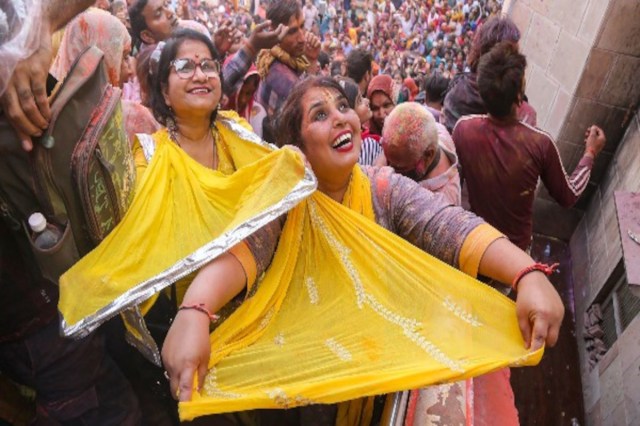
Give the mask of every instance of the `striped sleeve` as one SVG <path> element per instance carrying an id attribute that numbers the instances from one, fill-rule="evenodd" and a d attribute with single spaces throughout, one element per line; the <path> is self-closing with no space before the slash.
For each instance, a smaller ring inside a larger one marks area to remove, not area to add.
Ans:
<path id="1" fill-rule="evenodd" d="M 593 158 L 584 154 L 571 175 L 568 175 L 562 163 L 561 157 L 556 145 L 550 137 L 546 133 L 534 128 L 538 132 L 546 139 L 545 156 L 545 163 L 542 169 L 541 178 L 550 195 L 561 205 L 567 208 L 573 206 L 577 201 L 588 185 L 593 165 Z"/>
<path id="2" fill-rule="evenodd" d="M 376 159 L 383 151 L 382 146 L 373 138 L 368 137 L 363 139 L 360 155 L 358 162 L 361 165 L 373 165 Z"/>

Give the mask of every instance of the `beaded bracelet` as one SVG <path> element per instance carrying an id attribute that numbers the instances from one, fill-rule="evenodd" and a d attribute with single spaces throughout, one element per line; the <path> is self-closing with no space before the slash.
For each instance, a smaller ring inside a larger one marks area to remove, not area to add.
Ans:
<path id="1" fill-rule="evenodd" d="M 540 263 L 536 263 L 529 266 L 520 271 L 516 276 L 511 284 L 511 288 L 515 291 L 517 291 L 517 287 L 521 279 L 526 275 L 534 271 L 539 271 L 543 273 L 548 276 L 559 266 L 559 262 L 551 265 L 548 265 Z"/>
<path id="2" fill-rule="evenodd" d="M 212 323 L 217 321 L 219 318 L 219 316 L 211 313 L 205 306 L 203 303 L 199 303 L 201 304 L 185 305 L 181 305 L 178 309 L 178 311 L 183 310 L 195 310 L 203 313 L 207 315 Z"/>

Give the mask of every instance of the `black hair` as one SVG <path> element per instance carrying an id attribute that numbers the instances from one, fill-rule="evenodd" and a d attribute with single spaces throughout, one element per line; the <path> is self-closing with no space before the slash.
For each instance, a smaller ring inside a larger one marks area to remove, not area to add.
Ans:
<path id="1" fill-rule="evenodd" d="M 520 32 L 515 23 L 510 18 L 494 16 L 490 18 L 483 24 L 479 27 L 475 34 L 467 60 L 471 71 L 476 71 L 481 56 L 491 50 L 493 46 L 502 41 L 508 41 L 516 43 L 520 40 Z"/>
<path id="2" fill-rule="evenodd" d="M 360 83 L 367 72 L 371 72 L 373 58 L 370 52 L 363 49 L 358 48 L 352 50 L 349 54 L 346 60 L 346 64 L 347 76 L 354 80 L 355 82 Z"/>
<path id="3" fill-rule="evenodd" d="M 436 72 L 426 79 L 424 86 L 425 91 L 427 96 L 427 100 L 431 102 L 438 102 L 442 103 L 446 94 L 447 90 L 449 86 L 450 80 L 442 75 L 441 73 Z"/>
<path id="4" fill-rule="evenodd" d="M 295 85 L 278 114 L 275 123 L 275 130 L 276 144 L 280 147 L 288 144 L 303 148 L 303 144 L 301 136 L 301 129 L 304 111 L 303 112 L 302 100 L 306 92 L 314 88 L 325 88 L 334 89 L 348 100 L 348 96 L 338 82 L 329 77 L 311 77 L 300 81 Z"/>
<path id="5" fill-rule="evenodd" d="M 318 62 L 320 66 L 320 69 L 324 69 L 330 64 L 331 60 L 330 56 L 325 52 L 322 50 L 319 54 L 318 58 Z"/>
<path id="6" fill-rule="evenodd" d="M 128 11 L 131 29 L 130 31 L 134 46 L 137 47 L 142 43 L 141 33 L 148 28 L 144 17 L 142 13 L 148 2 L 148 0 L 137 0 L 129 7 Z"/>
<path id="7" fill-rule="evenodd" d="M 335 60 L 331 63 L 330 68 L 331 76 L 334 77 L 342 75 L 342 61 L 338 60 Z"/>
<path id="8" fill-rule="evenodd" d="M 356 105 L 356 101 L 359 91 L 359 87 L 357 83 L 351 78 L 342 76 L 335 77 L 335 79 L 342 88 L 346 95 L 346 97 L 350 107 L 355 110 Z"/>
<path id="9" fill-rule="evenodd" d="M 488 112 L 496 117 L 506 117 L 510 115 L 514 103 L 518 102 L 518 96 L 521 95 L 526 66 L 526 57 L 518 52 L 517 45 L 508 41 L 504 41 L 495 45 L 491 50 L 479 58 L 477 81 L 480 94 Z"/>
<path id="10" fill-rule="evenodd" d="M 302 12 L 301 4 L 297 0 L 274 0 L 268 6 L 266 14 L 267 19 L 271 21 L 274 28 L 280 24 L 287 25 L 292 16 L 299 16 Z"/>
<path id="11" fill-rule="evenodd" d="M 200 32 L 189 29 L 181 29 L 174 32 L 170 38 L 166 40 L 159 60 L 157 76 L 150 78 L 150 106 L 157 121 L 166 126 L 168 117 L 173 118 L 174 115 L 169 106 L 167 106 L 163 95 L 163 89 L 167 86 L 171 68 L 171 62 L 175 59 L 180 46 L 187 40 L 199 41 L 206 45 L 213 59 L 219 60 L 217 51 L 209 38 Z M 211 123 L 213 123 L 216 117 L 218 108 L 213 111 L 211 118 Z M 221 84 L 221 88 L 223 86 L 222 73 L 220 74 Z"/>

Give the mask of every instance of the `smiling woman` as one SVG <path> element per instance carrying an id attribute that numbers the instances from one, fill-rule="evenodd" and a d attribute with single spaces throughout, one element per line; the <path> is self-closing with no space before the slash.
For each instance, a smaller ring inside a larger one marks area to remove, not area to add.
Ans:
<path id="1" fill-rule="evenodd" d="M 156 301 L 167 296 L 160 290 L 171 285 L 170 297 L 176 318 L 156 325 L 157 329 L 168 331 L 163 349 L 164 367 L 170 375 L 171 395 L 177 398 L 177 388 L 182 389 L 180 398 L 189 399 L 195 373 L 202 381 L 209 357 L 208 337 L 211 318 L 229 316 L 243 301 L 242 291 L 249 295 L 256 290 L 256 280 L 266 268 L 274 251 L 281 225 L 277 218 L 314 190 L 315 180 L 298 155 L 290 150 L 276 150 L 259 139 L 245 121 L 232 112 L 218 110 L 222 92 L 220 70 L 212 43 L 206 36 L 191 30 L 180 30 L 167 40 L 160 57 L 157 75 L 151 94 L 151 105 L 155 116 L 165 127 L 152 135 L 138 134 L 134 146 L 137 174 L 136 196 L 124 219 L 99 247 L 79 262 L 61 278 L 61 309 L 65 334 L 70 335 L 87 333 L 112 316 L 125 310 L 130 337 L 156 364 L 160 365 L 160 354 L 144 327 L 133 327 L 141 322 L 134 312 L 146 313 L 160 305 Z"/>
<path id="2" fill-rule="evenodd" d="M 452 291 L 462 277 L 455 274 L 447 276 L 449 270 L 442 264 L 433 264 L 415 272 L 421 283 L 408 284 L 400 277 L 413 276 L 407 270 L 423 262 L 411 254 L 413 245 L 471 276 L 481 274 L 505 283 L 520 281 L 515 311 L 496 307 L 491 315 L 501 323 L 489 334 L 505 337 L 511 333 L 501 325 L 518 324 L 526 346 L 533 349 L 555 344 L 564 309 L 557 293 L 542 273 L 520 275 L 535 262 L 480 218 L 448 203 L 441 197 L 387 168 L 363 167 L 356 165 L 361 143 L 359 119 L 346 102 L 346 95 L 339 84 L 328 78 L 311 78 L 300 83 L 292 91 L 280 114 L 277 136 L 280 145 L 294 144 L 302 150 L 318 179 L 318 190 L 332 199 L 333 203 L 316 196 L 305 202 L 312 233 L 320 233 L 298 249 L 302 258 L 311 257 L 331 270 L 347 270 L 343 279 L 329 279 L 324 271 L 315 276 L 312 268 L 307 263 L 304 280 L 306 286 L 313 284 L 314 294 L 339 293 L 351 279 L 356 290 L 356 299 L 370 302 L 372 310 L 381 316 L 403 321 L 396 313 L 412 309 L 416 299 L 428 307 L 432 298 L 443 298 L 447 305 L 466 306 L 470 315 L 483 323 L 481 311 L 502 296 L 491 292 L 485 297 L 476 297 L 483 285 L 465 287 L 469 290 L 456 296 L 440 294 Z M 376 238 L 377 227 L 353 222 L 347 212 L 326 214 L 332 207 L 314 207 L 314 203 L 339 204 L 375 222 L 410 243 L 395 245 Z M 420 326 L 435 349 L 446 343 L 435 336 L 444 328 L 432 329 L 436 315 L 431 312 Z M 467 331 L 458 330 L 442 337 L 457 350 L 469 346 Z M 381 326 L 375 330 L 381 345 L 399 345 L 410 333 L 389 340 L 391 331 Z M 400 390 L 401 385 L 384 385 L 375 365 L 372 361 L 366 373 L 376 372 L 378 391 Z M 371 395 L 372 384 L 356 374 L 349 383 L 352 390 L 360 385 L 369 390 L 358 395 Z M 352 347 L 349 360 L 356 359 L 362 341 L 344 336 L 343 344 Z M 342 314 L 348 311 L 349 290 L 335 297 L 346 302 L 336 309 Z M 319 402 L 332 402 L 342 390 L 337 386 L 322 399 L 311 398 Z M 322 337 L 328 333 L 316 317 L 311 323 Z M 477 346 L 485 337 L 473 338 L 474 357 L 485 351 Z M 373 293 L 386 295 L 391 298 L 379 306 Z M 315 241 L 326 237 L 326 248 L 336 256 L 321 252 L 323 244 Z M 437 314 L 438 324 L 449 323 L 448 314 Z M 335 375 L 350 374 L 346 365 L 343 370 L 330 369 Z M 340 407 L 338 417 L 353 409 L 347 404 Z M 344 317 L 355 324 L 359 321 L 352 312 Z M 378 253 L 377 261 L 365 260 L 368 253 Z M 396 264 L 396 255 L 414 266 Z M 376 324 L 373 315 L 360 324 Z M 417 382 L 405 377 L 407 389 Z M 352 225 L 360 231 L 350 235 L 347 230 Z M 365 350 L 362 357 L 372 360 L 371 351 Z M 379 347 L 376 356 L 385 357 L 383 348 Z M 354 333 L 366 333 L 363 328 L 355 327 Z M 403 363 L 399 358 L 394 358 L 392 364 Z M 441 364 L 447 362 L 431 353 Z M 428 384 L 427 372 L 421 384 Z M 423 293 L 425 285 L 431 289 Z M 357 314 L 368 317 L 364 311 Z M 408 364 L 401 364 L 409 371 Z"/>

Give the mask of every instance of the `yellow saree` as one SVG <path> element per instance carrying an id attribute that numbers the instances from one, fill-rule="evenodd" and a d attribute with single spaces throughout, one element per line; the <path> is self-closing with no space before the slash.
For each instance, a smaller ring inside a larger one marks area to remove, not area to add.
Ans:
<path id="1" fill-rule="evenodd" d="M 191 158 L 168 138 L 165 130 L 155 135 L 157 142 L 151 162 L 139 182 L 133 202 L 122 221 L 97 248 L 82 259 L 61 277 L 59 309 L 63 318 L 63 332 L 69 336 L 80 336 L 89 332 L 111 317 L 149 299 L 164 288 L 210 261 L 291 208 L 315 189 L 315 179 L 296 153 L 288 150 L 275 150 L 241 125 L 234 114 L 223 113 L 216 123 L 220 161 L 233 167 L 235 172 L 229 175 L 204 167 Z"/>
<path id="2" fill-rule="evenodd" d="M 539 362 L 543 351 L 530 352 L 525 349 L 516 318 L 514 303 L 496 291 L 427 254 L 376 224 L 369 181 L 357 165 L 342 206 L 317 191 L 289 213 L 273 262 L 260 283 L 259 290 L 212 333 L 209 369 L 203 389 L 189 402 L 180 403 L 180 417 L 184 420 L 207 414 L 261 408 L 284 408 L 317 403 L 331 403 L 472 377 L 506 366 L 534 365 Z"/>

